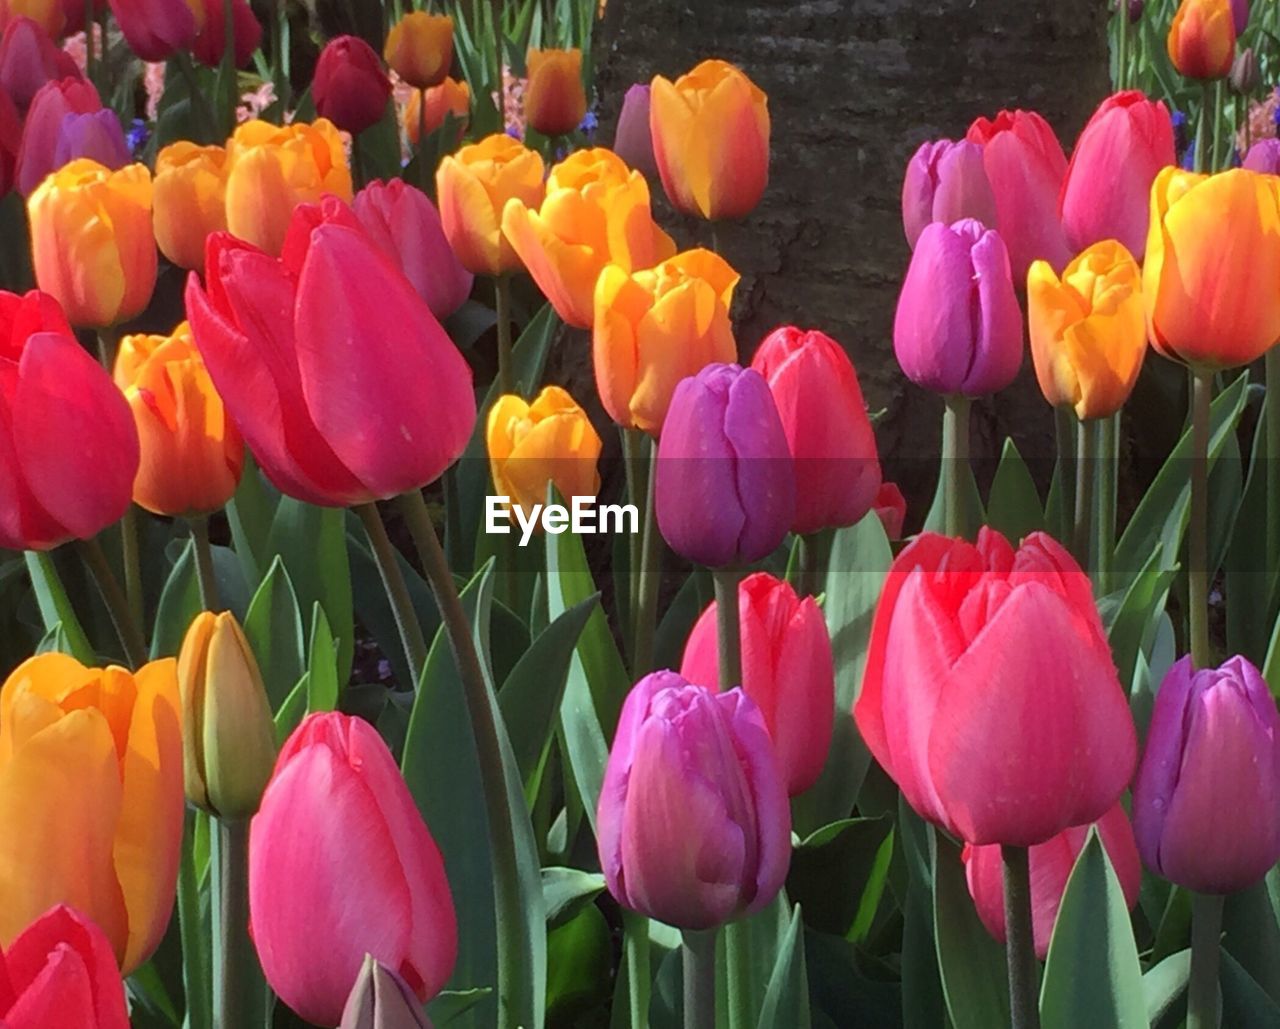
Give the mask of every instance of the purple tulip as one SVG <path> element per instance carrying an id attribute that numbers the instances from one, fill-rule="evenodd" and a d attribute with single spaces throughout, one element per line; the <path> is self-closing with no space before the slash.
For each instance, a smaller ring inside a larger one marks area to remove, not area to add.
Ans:
<path id="1" fill-rule="evenodd" d="M 1250 12 L 1249 0 L 1230 0 L 1230 4 L 1236 36 L 1239 37 L 1244 31 L 1248 24 Z"/>
<path id="2" fill-rule="evenodd" d="M 1280 139 L 1274 138 L 1265 138 L 1253 143 L 1243 161 L 1243 167 L 1248 170 L 1269 174 L 1280 174 Z"/>
<path id="3" fill-rule="evenodd" d="M 657 450 L 655 511 L 660 532 L 672 549 L 687 559 L 713 568 L 750 564 L 768 555 L 783 541 L 795 513 L 795 475 L 785 431 L 766 380 L 755 370 L 727 364 L 709 364 L 695 376 L 682 380 L 674 391 Z"/>
<path id="4" fill-rule="evenodd" d="M 59 137 L 66 114 L 95 112 L 103 108 L 96 88 L 90 83 L 77 77 L 50 81 L 40 88 L 33 99 L 24 122 L 22 140 L 17 160 L 16 189 L 24 196 L 29 195 L 49 173 L 55 170 Z"/>
<path id="5" fill-rule="evenodd" d="M 1267 686 L 1256 668 L 1243 657 L 1235 656 L 1216 669 L 1193 671 L 1190 658 L 1183 658 L 1168 672 L 1156 697 L 1145 750 L 1133 788 L 1133 820 L 1139 851 L 1147 866 L 1174 883 L 1199 892 L 1221 894 L 1239 891 L 1258 881 L 1280 858 L 1280 718 Z"/>
<path id="6" fill-rule="evenodd" d="M 982 146 L 968 141 L 939 140 L 922 144 L 908 163 L 902 190 L 902 213 L 907 242 L 914 248 L 925 227 L 932 222 L 952 223 L 964 218 L 973 218 L 987 226 L 995 228 L 997 213 L 995 199 L 984 168 Z"/>
<path id="7" fill-rule="evenodd" d="M 997 392 L 1012 383 L 1022 359 L 1022 314 L 1012 285 L 1009 255 L 999 233 L 970 218 L 948 225 L 933 222 L 921 232 L 900 294 L 894 324 L 894 352 L 904 373 L 916 384 L 936 392 L 974 397 Z"/>
<path id="8" fill-rule="evenodd" d="M 81 74 L 70 54 L 58 47 L 40 25 L 29 17 L 18 17 L 9 22 L 0 41 L 0 87 L 6 90 L 21 113 L 26 111 L 37 91 L 48 81 L 65 77 L 80 78 Z"/>
<path id="9" fill-rule="evenodd" d="M 613 149 L 630 167 L 640 171 L 651 180 L 656 181 L 658 170 L 654 154 L 650 124 L 650 86 L 646 84 L 635 84 L 629 88 L 624 98 L 617 122 Z"/>
<path id="10" fill-rule="evenodd" d="M 78 158 L 90 158 L 112 170 L 122 168 L 134 159 L 117 116 L 112 110 L 104 109 L 94 112 L 82 114 L 70 113 L 63 117 L 56 144 L 54 170 Z"/>
<path id="11" fill-rule="evenodd" d="M 706 929 L 759 909 L 774 899 L 786 876 L 790 854 L 790 812 L 775 753 L 758 707 L 738 688 L 719 694 L 666 670 L 650 674 L 636 684 L 624 703 L 606 769 L 597 814 L 599 856 L 609 890 L 623 906 L 681 929 Z"/>

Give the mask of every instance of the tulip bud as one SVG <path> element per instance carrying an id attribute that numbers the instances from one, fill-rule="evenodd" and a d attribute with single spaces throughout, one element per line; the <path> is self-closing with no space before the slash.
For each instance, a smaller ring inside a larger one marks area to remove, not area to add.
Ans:
<path id="1" fill-rule="evenodd" d="M 1176 70 L 1187 78 L 1206 80 L 1222 78 L 1229 74 L 1235 52 L 1236 36 L 1231 0 L 1183 0 L 1172 21 L 1167 40 L 1168 54 Z"/>
<path id="2" fill-rule="evenodd" d="M 966 140 L 958 142 L 941 140 L 922 144 L 908 163 L 902 191 L 903 222 L 908 242 L 913 248 L 925 226 L 934 221 L 950 224 L 963 218 L 972 218 L 993 229 L 997 223 L 996 202 L 984 168 L 982 146 Z"/>
<path id="3" fill-rule="evenodd" d="M 192 48 L 192 54 L 198 62 L 208 67 L 217 68 L 222 61 L 226 45 L 226 25 L 225 2 L 232 3 L 235 67 L 242 68 L 248 63 L 261 42 L 263 31 L 247 0 L 203 0 L 206 6 L 206 14 L 204 26 L 197 36 Z"/>
<path id="4" fill-rule="evenodd" d="M 1230 0 L 1233 26 L 1237 38 L 1244 32 L 1248 24 L 1250 9 L 1250 0 Z"/>
<path id="5" fill-rule="evenodd" d="M 46 177 L 57 168 L 56 159 L 59 136 L 65 117 L 70 114 L 89 113 L 100 110 L 102 106 L 97 90 L 91 83 L 77 77 L 49 81 L 37 91 L 26 114 L 16 170 L 16 187 L 23 196 L 29 196 Z"/>
<path id="6" fill-rule="evenodd" d="M 417 999 L 408 985 L 400 975 L 370 956 L 366 955 L 363 967 L 345 1006 L 338 1029 L 429 1029 L 429 1024 Z"/>
<path id="7" fill-rule="evenodd" d="M 66 115 L 59 130 L 56 146 L 54 166 L 60 168 L 78 158 L 88 158 L 110 170 L 117 170 L 132 162 L 133 157 L 118 118 L 114 111 L 104 109 L 90 113 Z"/>
<path id="8" fill-rule="evenodd" d="M 314 73 L 312 93 L 317 113 L 347 132 L 358 135 L 383 118 L 392 88 L 378 56 L 368 44 L 356 36 L 345 35 L 332 39 L 322 51 Z"/>
<path id="9" fill-rule="evenodd" d="M 1144 11 L 1145 5 L 1144 0 L 1127 0 L 1127 14 L 1130 24 L 1136 24 L 1141 21 Z"/>
<path id="10" fill-rule="evenodd" d="M 882 482 L 874 503 L 873 509 L 881 521 L 887 538 L 891 541 L 901 540 L 907 509 L 906 500 L 898 486 L 891 482 Z"/>
<path id="11" fill-rule="evenodd" d="M 528 51 L 526 61 L 528 79 L 524 94 L 524 111 L 526 123 L 536 131 L 548 137 L 562 136 L 572 132 L 581 123 L 586 112 L 586 97 L 582 81 L 582 51 L 575 48 L 566 50 L 550 49 Z"/>
<path id="12" fill-rule="evenodd" d="M 623 906 L 681 929 L 707 929 L 762 908 L 776 896 L 788 869 L 790 853 L 790 817 L 785 790 L 765 724 L 755 704 L 738 688 L 720 694 L 688 683 L 673 671 L 658 671 L 638 681 L 625 700 L 608 760 L 597 812 L 599 858 L 610 892 Z"/>
<path id="13" fill-rule="evenodd" d="M 180 141 L 160 149 L 156 159 L 156 171 L 153 183 L 153 226 L 158 247 L 165 257 L 180 268 L 203 271 L 206 239 L 212 233 L 226 229 L 226 191 L 229 163 L 225 149 L 218 146 L 201 147 L 188 141 Z"/>
<path id="14" fill-rule="evenodd" d="M 629 166 L 640 171 L 652 181 L 658 174 L 650 125 L 650 86 L 646 84 L 635 84 L 630 87 L 625 96 L 617 121 L 613 150 Z"/>
<path id="15" fill-rule="evenodd" d="M 470 88 L 467 82 L 446 78 L 442 83 L 424 90 L 411 92 L 403 111 L 401 121 L 409 145 L 419 146 L 424 129 L 428 137 L 443 126 L 447 118 L 451 116 L 457 121 L 457 141 L 462 139 L 470 114 Z"/>
<path id="16" fill-rule="evenodd" d="M 1217 668 L 1194 670 L 1189 656 L 1173 665 L 1157 692 L 1145 750 L 1133 788 L 1134 826 L 1142 859 L 1154 872 L 1185 888 L 1204 893 L 1224 894 L 1240 891 L 1258 881 L 1280 858 L 1280 717 L 1266 683 L 1249 660 L 1236 655 Z"/>
<path id="17" fill-rule="evenodd" d="M 1257 58 L 1252 47 L 1247 47 L 1240 52 L 1233 63 L 1229 78 L 1231 88 L 1238 94 L 1246 97 L 1250 96 L 1257 90 L 1260 79 L 1259 67 Z"/>
<path id="18" fill-rule="evenodd" d="M 143 61 L 163 62 L 177 52 L 190 49 L 205 21 L 205 6 L 203 0 L 109 0 L 111 10 L 129 48 Z"/>
<path id="19" fill-rule="evenodd" d="M 438 85 L 444 81 L 449 72 L 453 56 L 453 19 L 446 15 L 433 15 L 423 10 L 406 13 L 391 29 L 387 37 L 383 53 L 384 59 L 402 80 L 419 91 Z"/>
<path id="20" fill-rule="evenodd" d="M 677 384 L 658 444 L 655 499 L 658 528 L 671 548 L 686 559 L 714 568 L 739 567 L 762 559 L 779 546 L 793 521 L 795 509 L 795 475 L 785 433 L 766 381 L 757 371 L 729 364 L 711 364 Z"/>
<path id="21" fill-rule="evenodd" d="M 1265 139 L 1261 139 L 1253 143 L 1244 158 L 1242 167 L 1247 170 L 1273 175 L 1280 174 L 1280 139 L 1270 137 Z"/>
<path id="22" fill-rule="evenodd" d="M 8 23 L 0 40 L 0 85 L 8 94 L 20 111 L 25 112 L 38 90 L 48 81 L 66 78 L 78 79 L 82 77 L 71 55 L 57 46 L 41 26 L 28 17 L 16 17 Z"/>

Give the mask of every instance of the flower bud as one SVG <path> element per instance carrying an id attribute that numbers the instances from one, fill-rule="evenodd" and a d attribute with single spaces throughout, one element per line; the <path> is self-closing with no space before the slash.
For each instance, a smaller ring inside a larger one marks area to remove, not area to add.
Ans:
<path id="1" fill-rule="evenodd" d="M 926 224 L 937 221 L 949 224 L 963 218 L 973 218 L 990 228 L 995 228 L 997 215 L 996 201 L 984 168 L 982 146 L 970 141 L 939 140 L 922 144 L 908 164 L 902 190 L 903 223 L 908 242 L 913 248 Z"/>
<path id="2" fill-rule="evenodd" d="M 219 146 L 202 146 L 183 140 L 165 147 L 157 154 L 155 178 L 153 184 L 153 224 L 158 247 L 168 260 L 183 269 L 203 271 L 206 239 L 212 233 L 227 229 L 226 193 L 229 164 L 226 150 Z"/>
<path id="3" fill-rule="evenodd" d="M 25 112 L 36 93 L 47 81 L 65 78 L 81 79 L 81 74 L 70 54 L 60 48 L 36 22 L 28 17 L 16 17 L 8 23 L 0 40 L 0 85 L 8 94 L 20 111 Z"/>
<path id="4" fill-rule="evenodd" d="M 530 50 L 527 56 L 528 81 L 524 92 L 524 111 L 527 124 L 536 131 L 548 137 L 568 135 L 581 123 L 586 112 L 586 98 L 582 80 L 582 51 L 575 48 L 564 50 L 552 49 Z"/>
<path id="5" fill-rule="evenodd" d="M 345 1006 L 338 1029 L 430 1029 L 423 1011 L 422 1004 L 402 977 L 370 955 L 366 955 L 364 964 Z"/>
<path id="6" fill-rule="evenodd" d="M 1246 97 L 1251 95 L 1257 90 L 1260 79 L 1258 60 L 1252 47 L 1247 47 L 1239 53 L 1233 63 L 1229 78 L 1231 87 L 1236 93 Z"/>
<path id="7" fill-rule="evenodd" d="M 104 109 L 90 113 L 65 115 L 59 129 L 55 151 L 54 168 L 60 168 L 78 158 L 90 158 L 109 170 L 118 170 L 134 160 L 115 111 Z"/>
<path id="8" fill-rule="evenodd" d="M 635 84 L 630 87 L 625 95 L 616 126 L 613 151 L 631 167 L 640 171 L 651 180 L 658 175 L 650 124 L 650 86 L 646 84 Z"/>
<path id="9" fill-rule="evenodd" d="M 205 6 L 203 0 L 109 0 L 112 13 L 130 50 L 145 62 L 164 62 L 177 52 L 190 49 L 205 21 Z"/>
<path id="10" fill-rule="evenodd" d="M 94 85 L 78 77 L 48 81 L 37 90 L 26 113 L 16 165 L 15 186 L 24 197 L 30 195 L 45 178 L 58 167 L 56 160 L 59 136 L 66 115 L 88 113 L 100 110 L 103 106 Z"/>
<path id="11" fill-rule="evenodd" d="M 424 11 L 414 11 L 407 14 L 390 29 L 384 47 L 383 58 L 401 79 L 418 91 L 441 84 L 449 73 L 453 55 L 453 19 L 446 15 L 434 15 Z"/>
<path id="12" fill-rule="evenodd" d="M 226 23 L 225 2 L 232 2 L 234 59 L 236 68 L 244 68 L 261 42 L 263 30 L 247 0 L 205 0 L 206 8 L 205 24 L 195 40 L 192 50 L 195 60 L 208 67 L 217 68 L 222 60 L 226 46 Z"/>
<path id="13" fill-rule="evenodd" d="M 1236 33 L 1230 0 L 1183 0 L 1172 21 L 1167 40 L 1168 54 L 1176 70 L 1187 78 L 1206 80 L 1223 78 L 1230 73 L 1235 51 Z"/>
<path id="14" fill-rule="evenodd" d="M 322 51 L 314 73 L 312 93 L 317 113 L 347 132 L 357 135 L 374 125 L 383 117 L 392 87 L 378 56 L 368 44 L 358 37 L 347 35 L 332 39 Z"/>

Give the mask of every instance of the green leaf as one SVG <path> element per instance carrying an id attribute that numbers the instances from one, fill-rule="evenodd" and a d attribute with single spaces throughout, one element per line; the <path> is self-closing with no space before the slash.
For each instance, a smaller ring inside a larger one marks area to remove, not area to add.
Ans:
<path id="1" fill-rule="evenodd" d="M 466 990 L 444 990 L 431 1001 L 431 1009 L 434 1025 L 441 1029 L 448 1027 L 457 1027 L 461 1025 L 463 1017 L 486 998 L 493 994 L 492 988 L 485 987 Z"/>
<path id="2" fill-rule="evenodd" d="M 1185 993 L 1189 977 L 1191 949 L 1184 949 L 1165 958 L 1143 974 L 1143 988 L 1146 1004 L 1148 1023 L 1153 1026 L 1173 1010 Z"/>
<path id="3" fill-rule="evenodd" d="M 191 623 L 203 607 L 196 575 L 192 545 L 188 537 L 174 542 L 181 547 L 161 590 L 151 642 L 150 659 L 176 655 Z M 227 548 L 215 545 L 211 550 L 219 594 L 229 608 L 241 618 L 247 617 L 246 608 L 245 582 L 235 554 Z"/>
<path id="4" fill-rule="evenodd" d="M 309 664 L 306 676 L 307 686 L 307 713 L 332 711 L 337 708 L 340 691 L 340 683 L 337 672 L 337 657 L 334 640 L 323 608 L 317 602 L 314 606 L 311 627 Z"/>
<path id="5" fill-rule="evenodd" d="M 1139 574 L 1129 583 L 1117 608 L 1111 609 L 1109 601 L 1117 595 L 1112 594 L 1100 605 L 1116 665 L 1123 685 L 1128 690 L 1132 688 L 1139 655 L 1149 654 L 1165 606 L 1167 597 L 1178 570 L 1165 566 L 1162 544 L 1157 543 Z"/>
<path id="6" fill-rule="evenodd" d="M 541 880 L 548 927 L 553 928 L 570 920 L 585 906 L 589 904 L 605 889 L 606 883 L 603 875 L 566 867 L 549 867 L 541 869 Z"/>
<path id="7" fill-rule="evenodd" d="M 1006 438 L 1002 454 L 990 491 L 987 507 L 987 523 L 1015 543 L 1033 532 L 1045 529 L 1045 515 L 1035 483 L 1012 438 Z"/>
<path id="8" fill-rule="evenodd" d="M 961 499 L 962 503 L 961 522 L 965 529 L 962 535 L 971 539 L 975 536 L 978 528 L 984 521 L 983 505 L 970 462 L 964 460 L 956 470 L 960 478 Z M 945 479 L 940 475 L 932 504 L 925 520 L 924 530 L 942 533 L 945 529 Z"/>
<path id="9" fill-rule="evenodd" d="M 300 723 L 307 712 L 307 703 L 309 688 L 310 672 L 302 676 L 279 707 L 274 717 L 277 745 L 282 745 L 287 738 Z"/>
<path id="10" fill-rule="evenodd" d="M 46 633 L 58 629 L 65 644 L 66 651 L 88 667 L 96 664 L 96 656 L 65 591 L 51 556 L 48 552 L 24 551 L 24 557 Z"/>
<path id="11" fill-rule="evenodd" d="M 841 936 L 849 935 L 868 907 L 872 916 L 883 892 L 887 862 L 882 859 L 887 843 L 891 848 L 892 818 L 883 816 L 878 818 L 850 818 L 831 823 L 808 836 L 794 849 L 787 879 L 787 891 L 790 898 L 805 908 L 808 925 L 818 930 Z"/>
<path id="12" fill-rule="evenodd" d="M 758 1029 L 807 1029 L 810 1025 L 809 992 L 802 926 L 801 907 L 797 905 L 794 909 L 785 933 L 779 943 L 777 958 L 766 989 L 764 1000 L 757 1025 Z"/>
<path id="13" fill-rule="evenodd" d="M 244 627 L 246 636 L 259 664 L 272 710 L 277 709 L 305 671 L 302 622 L 297 599 L 289 575 L 281 559 L 277 555 L 250 603 Z"/>
<path id="14" fill-rule="evenodd" d="M 251 455 L 246 453 L 243 473 L 235 494 L 226 507 L 226 513 L 235 551 L 242 564 L 246 580 L 254 587 L 258 585 L 270 558 L 269 541 L 271 526 L 280 497 L 274 489 L 266 485 Z"/>
<path id="15" fill-rule="evenodd" d="M 580 909 L 574 918 L 551 930 L 546 938 L 549 957 L 546 988 L 548 1013 L 554 1025 L 577 1025 L 577 1019 L 591 1011 L 607 1000 L 609 994 L 611 963 L 611 940 L 609 926 L 600 910 L 592 905 Z"/>
<path id="16" fill-rule="evenodd" d="M 935 832 L 934 889 L 934 929 L 939 967 L 948 1011 L 955 1029 L 985 1029 L 1006 1024 L 1009 1019 L 1008 975 L 1004 948 L 991 937 L 980 920 L 968 889 L 959 850 Z"/>
<path id="17" fill-rule="evenodd" d="M 1225 898 L 1223 924 L 1223 947 L 1233 955 L 1254 981 L 1258 983 L 1273 1000 L 1280 1001 L 1280 925 L 1267 883 L 1264 879 L 1243 890 L 1229 895 Z"/>
<path id="18" fill-rule="evenodd" d="M 1280 1025 L 1280 1007 L 1228 951 L 1223 951 L 1221 955 L 1222 1026 L 1248 1028 Z"/>

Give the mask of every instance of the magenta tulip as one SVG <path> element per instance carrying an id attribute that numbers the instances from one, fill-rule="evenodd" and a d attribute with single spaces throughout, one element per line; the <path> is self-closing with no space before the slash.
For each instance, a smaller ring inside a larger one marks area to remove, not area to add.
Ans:
<path id="1" fill-rule="evenodd" d="M 200 26 L 192 0 L 109 0 L 110 8 L 130 50 L 145 62 L 164 62 L 178 51 L 190 50 Z"/>
<path id="2" fill-rule="evenodd" d="M 49 81 L 37 91 L 27 112 L 16 168 L 16 189 L 25 196 L 32 192 L 48 174 L 56 170 L 59 138 L 66 115 L 90 113 L 103 109 L 96 87 L 79 77 Z"/>
<path id="3" fill-rule="evenodd" d="M 1243 33 L 1248 24 L 1250 12 L 1250 5 L 1249 0 L 1230 0 L 1234 28 L 1237 38 Z"/>
<path id="4" fill-rule="evenodd" d="M 1271 137 L 1253 142 L 1243 161 L 1243 165 L 1245 169 L 1266 174 L 1280 174 L 1280 139 Z"/>
<path id="5" fill-rule="evenodd" d="M 613 150 L 629 167 L 641 171 L 651 182 L 656 181 L 659 173 L 654 152 L 650 121 L 650 88 L 648 84 L 638 83 L 630 87 L 625 95 L 616 126 Z"/>
<path id="6" fill-rule="evenodd" d="M 57 79 L 82 77 L 71 55 L 56 45 L 46 32 L 30 17 L 18 17 L 8 23 L 0 40 L 0 88 L 6 90 L 20 112 L 25 112 L 37 92 L 46 82 Z"/>
<path id="7" fill-rule="evenodd" d="M 951 223 L 970 217 L 995 229 L 997 214 L 996 202 L 984 167 L 982 146 L 966 140 L 955 142 L 945 139 L 921 144 L 907 165 L 902 191 L 902 214 L 907 241 L 913 248 L 925 226 L 933 222 Z"/>

